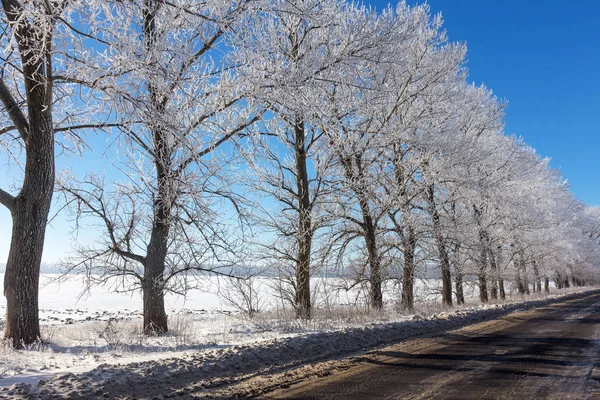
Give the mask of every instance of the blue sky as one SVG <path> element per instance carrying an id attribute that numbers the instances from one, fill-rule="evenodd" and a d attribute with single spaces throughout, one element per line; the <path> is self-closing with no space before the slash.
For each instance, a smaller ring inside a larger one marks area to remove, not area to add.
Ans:
<path id="1" fill-rule="evenodd" d="M 542 155 L 552 158 L 552 166 L 560 169 L 578 198 L 589 204 L 600 204 L 600 164 L 598 154 L 600 150 L 600 38 L 600 0 L 575 0 L 568 5 L 562 0 L 429 0 L 433 13 L 442 12 L 450 41 L 466 41 L 468 48 L 468 66 L 471 81 L 485 84 L 499 97 L 507 100 L 506 131 L 522 137 Z M 65 217 L 60 217 L 49 227 L 43 259 L 48 262 L 54 262 L 65 256 L 70 249 L 69 224 Z M 10 239 L 10 215 L 0 206 L 0 264 L 7 259 Z M 70 159 L 64 164 L 73 162 L 78 170 L 95 164 L 101 168 L 100 154 L 88 155 L 85 162 Z M 0 163 L 0 179 L 3 189 L 14 171 L 6 171 L 6 163 Z M 364 0 L 379 9 L 387 5 L 389 1 L 375 0 Z M 421 3 L 411 0 L 409 4 Z M 101 141 L 105 138 L 94 138 Z"/>

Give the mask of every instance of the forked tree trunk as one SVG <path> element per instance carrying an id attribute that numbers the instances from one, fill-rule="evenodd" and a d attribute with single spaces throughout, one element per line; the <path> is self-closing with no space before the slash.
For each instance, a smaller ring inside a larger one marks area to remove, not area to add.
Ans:
<path id="1" fill-rule="evenodd" d="M 302 121 L 298 121 L 294 127 L 295 139 L 296 175 L 298 199 L 298 232 L 297 237 L 298 247 L 296 273 L 296 318 L 309 319 L 311 315 L 310 271 L 310 265 L 312 238 L 312 227 L 308 172 L 307 171 L 307 155 L 305 143 L 305 126 Z"/>

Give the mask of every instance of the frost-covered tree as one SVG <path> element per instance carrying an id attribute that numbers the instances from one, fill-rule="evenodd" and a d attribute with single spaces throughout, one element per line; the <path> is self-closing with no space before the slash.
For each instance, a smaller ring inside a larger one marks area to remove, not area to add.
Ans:
<path id="1" fill-rule="evenodd" d="M 342 249 L 349 249 L 348 244 L 361 237 L 364 241 L 365 259 L 370 271 L 371 304 L 376 308 L 382 307 L 381 284 L 385 276 L 384 265 L 400 262 L 402 266 L 402 303 L 405 308 L 412 309 L 414 277 L 418 247 L 417 239 L 420 222 L 416 200 L 424 191 L 419 167 L 423 159 L 423 150 L 418 138 L 436 116 L 431 105 L 454 84 L 464 56 L 464 48 L 459 45 L 446 45 L 439 15 L 431 19 L 427 6 L 410 7 L 402 3 L 395 9 L 388 9 L 380 15 L 379 26 L 384 27 L 379 55 L 368 60 L 378 60 L 365 67 L 357 79 L 361 84 L 346 88 L 337 87 L 331 94 L 332 109 L 337 111 L 335 129 L 330 129 L 331 147 L 338 160 L 337 167 L 341 182 L 340 193 L 345 192 L 339 201 L 345 205 L 333 210 L 343 222 L 338 234 Z"/>
<path id="2" fill-rule="evenodd" d="M 105 151 L 113 166 L 104 177 L 73 172 L 60 183 L 81 227 L 93 224 L 104 232 L 96 245 L 82 246 L 68 263 L 71 268 L 87 270 L 92 281 L 143 290 L 145 333 L 162 333 L 168 329 L 163 296 L 168 289 L 183 294 L 193 283 L 188 273 L 228 273 L 238 259 L 275 268 L 299 319 L 312 316 L 310 277 L 321 262 L 335 264 L 341 276 L 354 275 L 352 284 L 365 286 L 369 306 L 382 309 L 385 279 L 395 279 L 401 289 L 401 307 L 409 311 L 415 305 L 415 281 L 421 271 L 437 271 L 442 304 L 452 306 L 452 278 L 457 304 L 465 303 L 465 287 L 477 288 L 481 302 L 505 299 L 506 293 L 549 290 L 552 278 L 558 287 L 590 281 L 598 256 L 598 213 L 575 201 L 557 172 L 520 139 L 503 133 L 503 104 L 486 88 L 468 84 L 464 45 L 447 42 L 440 15 L 432 16 L 427 5 L 389 7 L 380 12 L 340 0 L 155 1 L 151 0 L 78 2 L 77 32 L 66 35 L 73 44 L 56 82 L 86 86 L 84 94 L 97 96 L 107 107 L 82 116 L 64 111 L 60 121 L 89 118 L 79 126 L 115 126 L 113 145 Z M 2 136 L 21 138 L 20 120 L 35 114 L 13 112 L 11 98 L 3 96 L 6 117 L 11 119 Z M 44 54 L 48 29 L 30 26 L 41 41 L 24 40 Z M 244 238 L 245 225 L 232 226 L 248 214 L 257 238 Z M 6 40 L 9 58 L 18 54 L 19 33 Z M 28 71 L 7 60 L 4 67 L 17 78 Z M 16 198 L 2 191 L 0 201 L 12 209 Z M 17 83 L 5 93 L 21 93 L 28 85 Z M 33 1 L 31 10 L 44 13 L 44 3 Z"/>
<path id="3" fill-rule="evenodd" d="M 226 273 L 239 255 L 235 251 L 241 236 L 239 232 L 234 235 L 227 217 L 235 219 L 235 212 L 242 213 L 242 200 L 225 171 L 236 166 L 236 140 L 259 116 L 245 99 L 245 89 L 238 77 L 229 39 L 248 2 L 209 1 L 200 3 L 192 1 L 161 2 L 148 0 L 127 1 L 106 1 L 89 8 L 88 25 L 97 43 L 97 50 L 91 49 L 79 56 L 93 66 L 84 77 L 87 84 L 101 91 L 104 99 L 120 126 L 116 149 L 109 153 L 121 174 L 67 178 L 60 185 L 72 205 L 80 222 L 99 221 L 103 231 L 102 237 L 96 245 L 79 247 L 76 256 L 68 261 L 69 268 L 86 268 L 91 277 L 101 283 L 114 282 L 113 277 L 131 277 L 121 288 L 141 288 L 143 296 L 143 329 L 146 334 L 158 334 L 169 330 L 163 299 L 167 290 L 183 294 L 195 281 L 186 279 L 189 274 Z"/>
<path id="4" fill-rule="evenodd" d="M 273 1 L 249 18 L 244 25 L 247 29 L 239 44 L 245 46 L 242 72 L 257 85 L 254 101 L 263 104 L 269 111 L 269 118 L 259 136 L 254 138 L 252 151 L 248 154 L 256 177 L 251 183 L 254 190 L 271 198 L 266 200 L 276 202 L 272 208 L 263 207 L 257 214 L 259 224 L 265 228 L 268 236 L 262 247 L 267 250 L 267 258 L 284 268 L 293 292 L 291 297 L 298 317 L 310 318 L 311 303 L 310 278 L 316 256 L 315 235 L 325 220 L 323 208 L 330 186 L 326 181 L 326 168 L 332 158 L 323 150 L 327 142 L 321 119 L 329 117 L 324 111 L 327 92 L 334 86 L 355 85 L 356 68 L 378 51 L 381 37 L 377 37 L 376 14 L 364 8 L 338 1 L 325 2 L 311 0 L 291 3 L 287 1 Z"/>
<path id="5" fill-rule="evenodd" d="M 39 274 L 46 228 L 54 189 L 55 169 L 55 143 L 59 144 L 64 151 L 73 151 L 80 142 L 79 130 L 111 125 L 92 119 L 97 116 L 90 105 L 84 91 L 76 98 L 77 87 L 60 79 L 64 72 L 73 68 L 73 53 L 75 48 L 79 48 L 86 33 L 73 28 L 73 22 L 81 5 L 79 1 L 40 1 L 3 0 L 0 15 L 0 41 L 2 49 L 0 56 L 0 147 L 7 162 L 15 167 L 14 195 L 9 188 L 0 189 L 0 203 L 10 211 L 12 218 L 12 236 L 4 283 L 4 291 L 7 301 L 5 337 L 18 347 L 40 339 L 38 312 L 38 294 Z"/>

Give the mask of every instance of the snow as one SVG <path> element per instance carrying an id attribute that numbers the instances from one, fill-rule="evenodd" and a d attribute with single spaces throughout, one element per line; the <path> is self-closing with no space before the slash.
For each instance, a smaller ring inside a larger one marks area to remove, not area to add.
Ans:
<path id="1" fill-rule="evenodd" d="M 433 301 L 421 301 L 417 314 L 408 315 L 388 306 L 385 312 L 372 312 L 347 302 L 359 293 L 337 294 L 335 305 L 320 303 L 311 322 L 296 321 L 291 313 L 277 306 L 278 302 L 271 292 L 265 300 L 265 310 L 250 319 L 224 303 L 215 290 L 219 285 L 216 280 L 210 281 L 206 291 L 193 291 L 184 302 L 171 296 L 167 298 L 171 330 L 168 335 L 152 338 L 142 336 L 138 294 L 115 294 L 97 287 L 86 297 L 76 300 L 82 289 L 81 276 L 74 276 L 59 284 L 52 276 L 43 276 L 40 301 L 43 337 L 47 342 L 18 351 L 5 344 L 0 349 L 0 394 L 16 395 L 20 391 L 24 393 L 50 394 L 71 397 L 80 392 L 85 397 L 97 392 L 102 393 L 115 382 L 144 382 L 155 377 L 177 379 L 193 371 L 199 382 L 216 378 L 228 380 L 253 371 L 297 364 L 358 351 L 370 347 L 398 341 L 419 335 L 444 330 L 504 314 L 519 308 L 542 304 L 548 300 L 542 299 L 524 303 L 475 306 L 446 311 Z M 324 279 L 319 283 L 338 284 Z M 431 296 L 426 293 L 421 298 Z"/>

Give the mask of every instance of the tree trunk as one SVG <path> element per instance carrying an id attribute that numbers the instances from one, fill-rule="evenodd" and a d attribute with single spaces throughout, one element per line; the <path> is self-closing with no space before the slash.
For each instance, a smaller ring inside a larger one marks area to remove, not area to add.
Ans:
<path id="1" fill-rule="evenodd" d="M 478 272 L 479 285 L 480 301 L 483 303 L 487 303 L 489 299 L 488 296 L 487 279 L 486 275 L 487 261 L 487 251 L 486 247 L 482 241 L 482 247 L 479 262 L 479 274 Z"/>
<path id="2" fill-rule="evenodd" d="M 365 224 L 366 232 L 365 232 L 368 256 L 368 261 L 370 268 L 370 303 L 372 307 L 378 310 L 383 309 L 382 278 L 381 263 L 378 252 L 376 241 L 376 237 L 372 219 L 370 216 L 365 216 Z"/>
<path id="3" fill-rule="evenodd" d="M 175 184 L 171 169 L 171 150 L 164 132 L 158 130 L 153 132 L 157 189 L 153 206 L 154 216 L 151 234 L 144 263 L 144 275 L 142 283 L 143 297 L 143 330 L 145 334 L 150 335 L 162 334 L 168 331 L 167 317 L 164 305 L 164 274 L 168 248 L 168 242 L 172 220 L 172 211 L 176 198 L 176 190 L 173 186 Z"/>
<path id="4" fill-rule="evenodd" d="M 164 278 L 165 264 L 167 253 L 167 243 L 169 232 L 169 228 L 165 220 L 157 217 L 154 224 L 144 266 L 144 275 L 142 284 L 143 296 L 143 330 L 146 335 L 159 335 L 168 331 L 167 317 L 164 305 Z"/>
<path id="5" fill-rule="evenodd" d="M 428 191 L 429 209 L 433 224 L 434 233 L 440 262 L 442 285 L 442 303 L 449 306 L 452 306 L 452 288 L 449 257 L 443 233 L 439 215 L 435 202 L 435 194 L 434 185 L 428 185 Z"/>
<path id="6" fill-rule="evenodd" d="M 464 298 L 463 279 L 462 269 L 459 266 L 459 255 L 460 245 L 456 243 L 454 250 L 454 255 L 453 260 L 455 275 L 455 281 L 456 303 L 460 305 L 464 304 L 465 300 Z"/>
<path id="7" fill-rule="evenodd" d="M 550 278 L 546 277 L 544 279 L 544 290 L 546 294 L 550 293 L 549 283 L 549 279 Z"/>
<path id="8" fill-rule="evenodd" d="M 12 215 L 13 224 L 11 242 L 4 280 L 4 293 L 6 297 L 6 324 L 4 336 L 16 347 L 32 343 L 40 339 L 40 332 L 38 310 L 38 296 L 40 267 L 44 245 L 45 233 L 53 192 L 55 171 L 54 166 L 54 141 L 51 121 L 49 117 L 45 118 L 30 111 L 30 129 L 28 139 L 24 181 L 21 192 L 15 199 Z"/>
<path id="9" fill-rule="evenodd" d="M 168 323 L 164 305 L 164 282 L 159 262 L 153 263 L 148 259 L 145 269 L 144 279 L 142 284 L 143 294 L 143 328 L 144 334 L 151 336 L 159 335 L 168 332 Z"/>
<path id="10" fill-rule="evenodd" d="M 525 294 L 530 295 L 529 280 L 526 268 L 526 264 L 524 263 L 522 264 L 522 268 L 523 278 L 522 276 L 523 281 L 523 285 Z"/>
<path id="11" fill-rule="evenodd" d="M 383 309 L 382 278 L 381 261 L 377 244 L 377 239 L 376 235 L 377 227 L 370 210 L 368 195 L 363 187 L 365 175 L 356 176 L 354 172 L 353 163 L 355 163 L 358 171 L 363 171 L 362 165 L 363 161 L 360 154 L 356 154 L 352 157 L 340 157 L 346 179 L 351 184 L 351 189 L 355 194 L 361 209 L 362 219 L 360 226 L 361 232 L 366 244 L 370 274 L 369 278 L 370 284 L 370 306 L 378 310 Z"/>
<path id="12" fill-rule="evenodd" d="M 534 284 L 535 290 L 537 293 L 541 293 L 541 279 L 538 266 L 536 262 L 537 261 L 533 261 L 534 279 L 535 280 Z"/>
<path id="13" fill-rule="evenodd" d="M 515 276 L 518 290 L 519 295 L 523 295 L 527 292 L 526 291 L 525 285 L 526 283 L 523 278 L 524 259 L 522 255 L 521 254 L 519 260 L 516 264 L 516 272 Z"/>
<path id="14" fill-rule="evenodd" d="M 474 214 L 476 222 L 479 228 L 479 238 L 480 254 L 478 262 L 479 266 L 478 276 L 479 284 L 480 301 L 483 303 L 489 302 L 486 271 L 488 262 L 488 244 L 489 240 L 488 235 L 483 226 L 482 221 L 482 211 L 475 205 L 473 205 Z"/>
<path id="15" fill-rule="evenodd" d="M 488 296 L 487 283 L 485 273 L 480 273 L 479 276 L 479 284 L 480 300 L 482 303 L 486 303 L 489 301 Z"/>
<path id="16" fill-rule="evenodd" d="M 489 249 L 489 255 L 491 274 L 491 288 L 490 293 L 491 299 L 496 300 L 498 299 L 498 270 L 496 258 L 491 249 Z"/>
<path id="17" fill-rule="evenodd" d="M 520 269 L 518 269 L 515 274 L 516 286 L 517 284 L 517 290 L 520 295 L 524 295 L 525 292 L 523 284 L 521 277 Z"/>
<path id="18" fill-rule="evenodd" d="M 4 337 L 16 348 L 40 340 L 38 305 L 39 275 L 47 222 L 54 188 L 55 172 L 54 147 L 54 136 L 52 116 L 52 80 L 49 61 L 52 56 L 48 52 L 49 46 L 44 48 L 44 41 L 52 41 L 52 28 L 46 32 L 40 27 L 32 25 L 28 17 L 24 16 L 20 1 L 2 0 L 4 12 L 11 25 L 21 58 L 21 71 L 24 84 L 27 112 L 23 111 L 4 81 L 4 77 L 0 77 L 0 99 L 4 109 L 21 136 L 26 155 L 24 180 L 19 194 L 15 198 L 3 191 L 0 202 L 11 211 L 12 221 L 12 235 L 4 282 L 4 294 L 7 300 L 6 309 L 6 323 Z"/>
<path id="19" fill-rule="evenodd" d="M 307 171 L 307 155 L 305 145 L 305 127 L 304 122 L 298 120 L 294 127 L 295 136 L 296 178 L 297 182 L 298 204 L 298 232 L 297 236 L 298 246 L 296 276 L 296 318 L 309 319 L 311 315 L 310 270 L 310 265 L 312 238 L 312 227 L 308 172 Z"/>
<path id="20" fill-rule="evenodd" d="M 404 244 L 404 258 L 401 305 L 404 310 L 412 310 L 414 307 L 414 283 L 415 261 L 416 240 L 415 239 L 414 229 L 409 226 L 406 230 Z"/>
<path id="21" fill-rule="evenodd" d="M 505 290 L 504 281 L 502 277 L 503 275 L 503 266 L 502 268 L 503 262 L 503 249 L 501 245 L 498 245 L 496 252 L 496 263 L 498 278 L 498 286 L 499 296 L 500 300 L 506 300 L 506 294 Z"/>
<path id="22" fill-rule="evenodd" d="M 556 286 L 557 289 L 562 289 L 563 287 L 563 280 L 561 276 L 560 272 L 556 271 L 554 273 L 554 282 Z"/>
<path id="23" fill-rule="evenodd" d="M 164 305 L 164 274 L 168 248 L 168 241 L 170 232 L 173 207 L 177 199 L 176 180 L 172 166 L 173 152 L 168 135 L 159 127 L 152 129 L 154 152 L 153 156 L 156 172 L 156 190 L 153 208 L 154 213 L 152 230 L 144 264 L 144 275 L 142 283 L 143 295 L 143 330 L 146 335 L 159 335 L 168 331 L 167 317 Z M 144 0 L 143 23 L 144 47 L 149 63 L 157 63 L 155 52 L 156 38 L 156 16 L 161 4 L 150 0 Z M 149 95 L 149 101 L 152 108 L 159 115 L 165 115 L 165 104 L 163 94 L 156 82 L 149 80 L 147 84 Z"/>

